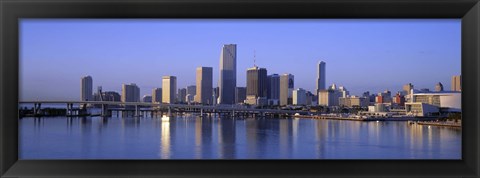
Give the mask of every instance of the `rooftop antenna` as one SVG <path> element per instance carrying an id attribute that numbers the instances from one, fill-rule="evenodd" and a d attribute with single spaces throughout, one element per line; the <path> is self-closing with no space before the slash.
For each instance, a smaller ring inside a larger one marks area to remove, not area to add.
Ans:
<path id="1" fill-rule="evenodd" d="M 258 67 L 256 65 L 256 50 L 254 50 L 254 67 Z"/>

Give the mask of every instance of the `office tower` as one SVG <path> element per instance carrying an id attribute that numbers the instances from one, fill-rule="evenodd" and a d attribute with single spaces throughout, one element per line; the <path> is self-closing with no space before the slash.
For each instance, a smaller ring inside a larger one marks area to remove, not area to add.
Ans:
<path id="1" fill-rule="evenodd" d="M 180 88 L 182 89 L 178 89 L 177 98 L 177 102 L 181 103 L 185 103 L 186 101 L 186 94 L 187 96 L 186 88 Z"/>
<path id="2" fill-rule="evenodd" d="M 453 76 L 451 82 L 451 90 L 454 91 L 461 91 L 461 75 L 457 76 Z"/>
<path id="3" fill-rule="evenodd" d="M 213 93 L 212 89 L 213 81 L 213 68 L 211 67 L 198 67 L 196 70 L 196 89 L 195 102 L 210 105 L 214 104 L 212 95 Z M 234 92 L 233 89 L 232 92 Z"/>
<path id="4" fill-rule="evenodd" d="M 318 105 L 323 106 L 335 106 L 339 105 L 335 102 L 335 91 L 331 89 L 327 89 L 329 90 L 320 90 L 318 94 Z M 338 98 L 337 99 L 338 101 Z"/>
<path id="5" fill-rule="evenodd" d="M 391 103 L 392 101 L 391 92 L 388 90 L 384 90 L 386 91 L 377 94 L 375 102 L 378 103 Z"/>
<path id="6" fill-rule="evenodd" d="M 348 90 L 343 86 L 340 86 L 338 89 L 342 96 L 340 96 L 345 98 L 348 97 L 349 93 L 350 94 Z"/>
<path id="7" fill-rule="evenodd" d="M 444 91 L 443 84 L 440 82 L 438 82 L 435 87 L 435 91 L 439 92 L 440 91 Z"/>
<path id="8" fill-rule="evenodd" d="M 102 86 L 97 86 L 97 91 L 98 92 L 94 93 L 93 100 L 96 101 L 103 101 L 103 97 L 102 92 L 103 94 L 102 90 Z"/>
<path id="9" fill-rule="evenodd" d="M 220 70 L 219 80 L 218 84 L 219 88 L 218 98 L 219 104 L 234 104 L 235 98 L 234 93 L 235 95 L 236 81 L 236 44 L 227 44 L 223 45 L 220 58 L 220 66 L 219 70 Z"/>
<path id="10" fill-rule="evenodd" d="M 124 102 L 140 102 L 140 90 L 138 86 L 136 84 L 132 83 L 130 84 L 123 84 L 122 86 L 122 90 L 121 101 Z"/>
<path id="11" fill-rule="evenodd" d="M 292 104 L 292 93 L 294 86 L 294 75 L 290 74 L 282 74 L 280 77 L 280 105 L 285 105 Z"/>
<path id="12" fill-rule="evenodd" d="M 271 74 L 273 75 L 268 75 L 267 80 L 267 97 L 269 105 L 277 105 L 279 104 L 280 92 L 280 75 L 276 74 Z"/>
<path id="13" fill-rule="evenodd" d="M 148 102 L 148 103 L 152 102 L 152 96 L 148 95 L 144 95 L 142 98 L 142 102 Z"/>
<path id="14" fill-rule="evenodd" d="M 91 76 L 85 76 L 81 78 L 81 101 L 92 101 L 93 99 L 93 81 Z"/>
<path id="15" fill-rule="evenodd" d="M 267 97 L 267 70 L 264 68 L 260 68 L 256 66 L 251 68 L 247 69 L 247 97 L 249 96 L 262 97 Z"/>
<path id="16" fill-rule="evenodd" d="M 405 85 L 404 84 L 403 89 L 406 93 L 407 94 L 411 94 L 411 90 L 415 88 L 414 87 L 411 83 L 409 83 Z"/>
<path id="17" fill-rule="evenodd" d="M 395 103 L 399 105 L 399 106 L 403 106 L 405 103 L 405 97 L 399 93 L 397 93 L 393 98 L 393 103 Z"/>
<path id="18" fill-rule="evenodd" d="M 295 90 L 294 89 L 292 95 L 293 105 L 306 105 L 306 91 L 304 89 L 300 88 L 299 88 Z"/>
<path id="19" fill-rule="evenodd" d="M 246 87 L 236 87 L 236 93 L 235 91 L 236 97 L 236 101 L 234 101 L 238 104 L 239 103 L 244 103 L 244 102 L 246 99 Z"/>
<path id="20" fill-rule="evenodd" d="M 307 91 L 306 94 L 306 105 L 314 105 L 315 100 L 316 102 L 315 98 L 315 95 L 309 91 Z"/>
<path id="21" fill-rule="evenodd" d="M 174 76 L 163 76 L 162 79 L 162 102 L 164 103 L 168 103 L 172 104 L 175 103 L 176 99 L 177 82 L 177 78 Z"/>
<path id="22" fill-rule="evenodd" d="M 152 102 L 155 103 L 161 103 L 162 101 L 162 88 L 155 88 L 153 89 L 152 90 Z"/>
<path id="23" fill-rule="evenodd" d="M 327 89 L 326 88 L 326 63 L 322 61 L 320 61 L 317 65 L 317 88 L 316 93 L 317 93 L 321 90 Z"/>

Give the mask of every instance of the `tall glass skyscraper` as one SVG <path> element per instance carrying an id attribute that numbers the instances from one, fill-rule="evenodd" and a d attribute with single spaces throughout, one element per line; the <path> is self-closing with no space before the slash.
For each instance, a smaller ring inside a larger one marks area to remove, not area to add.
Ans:
<path id="1" fill-rule="evenodd" d="M 81 101 L 92 101 L 93 99 L 93 81 L 91 76 L 85 76 L 81 78 Z"/>
<path id="2" fill-rule="evenodd" d="M 212 83 L 213 77 L 213 68 L 211 67 L 198 67 L 196 70 L 196 89 L 195 102 L 196 102 L 208 105 L 212 105 L 213 103 L 212 99 L 213 99 L 212 95 L 213 93 L 212 89 L 213 81 Z"/>
<path id="3" fill-rule="evenodd" d="M 219 81 L 218 83 L 219 89 L 218 104 L 234 104 L 235 102 L 236 77 L 236 44 L 227 44 L 223 45 L 220 58 L 220 65 L 219 69 L 220 69 Z"/>
<path id="4" fill-rule="evenodd" d="M 317 88 L 316 93 L 319 94 L 317 93 L 321 90 L 325 90 L 326 88 L 326 63 L 322 61 L 320 61 L 317 66 Z"/>

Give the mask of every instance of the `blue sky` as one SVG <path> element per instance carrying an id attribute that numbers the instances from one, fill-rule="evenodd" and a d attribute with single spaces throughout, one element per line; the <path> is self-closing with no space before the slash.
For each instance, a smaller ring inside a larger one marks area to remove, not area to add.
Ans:
<path id="1" fill-rule="evenodd" d="M 315 90 L 316 72 L 316 63 L 322 59 L 327 65 L 327 85 L 335 84 L 345 86 L 352 94 L 359 95 L 365 91 L 376 93 L 388 89 L 394 92 L 401 90 L 402 84 L 411 83 L 417 88 L 428 88 L 432 90 L 437 82 L 442 82 L 446 90 L 450 89 L 451 76 L 461 74 L 461 19 L 417 19 L 413 20 L 391 19 L 341 20 L 337 19 L 281 20 L 235 20 L 219 19 L 215 20 L 171 19 L 85 19 L 81 20 L 65 19 L 21 19 L 20 24 L 20 100 L 44 99 L 49 100 L 69 99 L 76 100 L 80 99 L 80 78 L 85 75 L 93 76 L 94 91 L 100 84 L 104 91 L 121 91 L 122 83 L 136 83 L 141 89 L 141 95 L 150 94 L 152 88 L 161 87 L 161 78 L 165 75 L 176 75 L 179 88 L 195 84 L 195 69 L 199 66 L 214 67 L 214 86 L 217 86 L 220 52 L 223 44 L 237 44 L 237 86 L 246 86 L 246 69 L 253 66 L 253 55 L 256 50 L 256 62 L 258 66 L 267 68 L 268 74 L 292 73 L 295 77 L 295 88 L 303 88 L 311 91 Z"/>

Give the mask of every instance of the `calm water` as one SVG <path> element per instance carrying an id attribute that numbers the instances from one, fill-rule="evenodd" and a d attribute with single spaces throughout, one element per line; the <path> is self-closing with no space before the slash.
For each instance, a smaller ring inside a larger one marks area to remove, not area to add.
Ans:
<path id="1" fill-rule="evenodd" d="M 19 120 L 20 128 L 19 140 L 20 159 L 461 159 L 461 129 L 410 125 L 405 122 L 367 122 L 303 119 L 255 119 L 203 118 L 192 116 L 182 116 L 169 118 L 113 118 L 103 119 L 98 117 L 76 118 L 68 119 L 64 117 L 48 118 L 23 118 Z"/>

